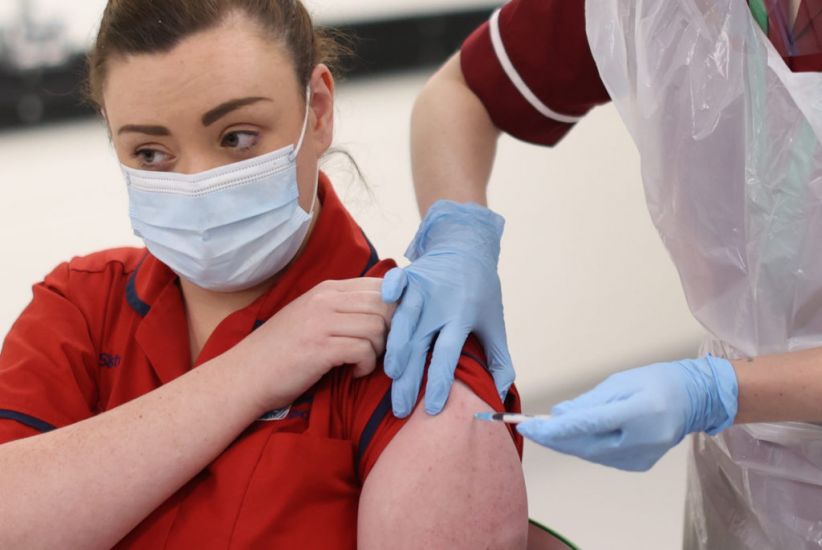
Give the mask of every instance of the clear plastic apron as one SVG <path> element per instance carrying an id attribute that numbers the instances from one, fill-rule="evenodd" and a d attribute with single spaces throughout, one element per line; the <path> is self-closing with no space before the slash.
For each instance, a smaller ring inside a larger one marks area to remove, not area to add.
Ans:
<path id="1" fill-rule="evenodd" d="M 791 72 L 755 22 L 745 0 L 586 0 L 587 36 L 603 82 L 639 149 L 649 212 L 677 268 L 691 312 L 712 336 L 704 350 L 730 357 L 765 355 L 822 346 L 822 74 Z M 799 549 L 822 548 L 822 427 L 800 423 L 737 425 L 717 437 L 695 436 L 690 467 L 685 533 L 685 548 L 731 550 L 745 548 Z"/>

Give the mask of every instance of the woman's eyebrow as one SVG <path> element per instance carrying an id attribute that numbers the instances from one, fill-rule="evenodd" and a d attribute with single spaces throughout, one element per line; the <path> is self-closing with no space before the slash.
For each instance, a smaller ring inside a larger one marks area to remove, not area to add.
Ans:
<path id="1" fill-rule="evenodd" d="M 203 115 L 202 120 L 203 126 L 207 127 L 229 113 L 239 108 L 261 101 L 271 101 L 271 99 L 263 97 L 248 97 L 228 101 L 209 111 Z"/>
<path id="2" fill-rule="evenodd" d="M 125 125 L 118 130 L 117 134 L 120 135 L 127 132 L 136 133 L 141 133 L 154 136 L 169 136 L 170 132 L 167 127 L 160 126 L 138 125 Z"/>

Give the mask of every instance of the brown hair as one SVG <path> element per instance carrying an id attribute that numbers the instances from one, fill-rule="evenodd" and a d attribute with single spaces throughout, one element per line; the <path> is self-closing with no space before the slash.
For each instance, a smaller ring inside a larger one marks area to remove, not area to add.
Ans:
<path id="1" fill-rule="evenodd" d="M 231 13 L 243 13 L 259 24 L 273 39 L 282 41 L 293 61 L 298 82 L 302 88 L 308 85 L 312 71 L 318 63 L 334 66 L 346 49 L 340 45 L 331 31 L 315 27 L 309 14 L 300 0 L 108 0 L 101 22 L 95 45 L 88 56 L 87 96 L 96 107 L 102 107 L 102 91 L 107 72 L 107 62 L 114 56 L 168 52 L 184 39 L 196 33 L 216 27 Z"/>

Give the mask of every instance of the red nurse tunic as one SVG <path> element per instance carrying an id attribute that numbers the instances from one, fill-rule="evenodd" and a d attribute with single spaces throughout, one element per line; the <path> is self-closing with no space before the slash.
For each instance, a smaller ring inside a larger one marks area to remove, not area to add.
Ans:
<path id="1" fill-rule="evenodd" d="M 320 176 L 321 213 L 304 251 L 285 271 L 276 285 L 252 304 L 230 315 L 217 327 L 194 362 L 190 356 L 187 322 L 178 276 L 144 249 L 109 250 L 63 264 L 33 288 L 33 300 L 11 329 L 0 353 L 0 444 L 66 426 L 108 410 L 151 391 L 230 349 L 289 303 L 324 280 L 369 276 L 380 277 L 396 265 L 390 260 L 380 261 L 374 248 L 340 202 L 326 176 Z M 391 415 L 390 380 L 380 369 L 368 377 L 355 380 L 349 367 L 335 368 L 296 401 L 282 420 L 270 420 L 272 413 L 251 424 L 221 455 L 172 496 L 120 542 L 117 548 L 356 548 L 357 505 L 362 485 L 381 453 L 405 422 Z M 503 405 L 485 365 L 481 346 L 472 338 L 465 348 L 455 375 L 495 410 L 519 411 L 519 395 L 513 389 Z M 522 439 L 511 429 L 513 442 L 521 455 Z"/>

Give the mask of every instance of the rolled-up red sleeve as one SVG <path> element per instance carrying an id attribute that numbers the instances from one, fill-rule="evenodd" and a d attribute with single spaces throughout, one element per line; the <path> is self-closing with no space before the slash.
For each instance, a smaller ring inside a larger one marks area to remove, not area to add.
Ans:
<path id="1" fill-rule="evenodd" d="M 349 410 L 346 415 L 352 439 L 356 442 L 356 458 L 361 480 L 365 480 L 381 454 L 409 419 L 397 419 L 391 411 L 391 381 L 383 372 L 378 372 L 371 376 L 354 381 L 348 394 L 355 397 L 350 401 Z M 484 352 L 478 340 L 472 336 L 466 343 L 455 372 L 455 380 L 462 382 L 488 405 L 488 409 L 498 412 L 521 412 L 521 403 L 516 387 L 512 386 L 505 403 L 501 401 L 492 376 L 487 368 Z M 511 425 L 507 425 L 509 434 L 521 458 L 524 439 Z M 426 378 L 424 376 L 419 401 L 423 399 Z"/>
<path id="2" fill-rule="evenodd" d="M 34 286 L 32 301 L 15 323 L 5 339 L 0 355 L 0 444 L 68 425 L 92 416 L 96 395 L 96 383 L 93 376 L 96 355 L 86 319 L 68 297 L 70 272 L 67 264 L 63 264 L 47 277 L 45 281 Z"/>
<path id="3" fill-rule="evenodd" d="M 609 97 L 602 83 L 588 44 L 585 27 L 585 0 L 513 0 L 498 11 L 466 40 L 461 49 L 461 64 L 463 73 L 470 88 L 482 101 L 495 125 L 503 131 L 521 140 L 542 145 L 556 145 L 578 121 L 595 106 L 609 101 Z"/>

